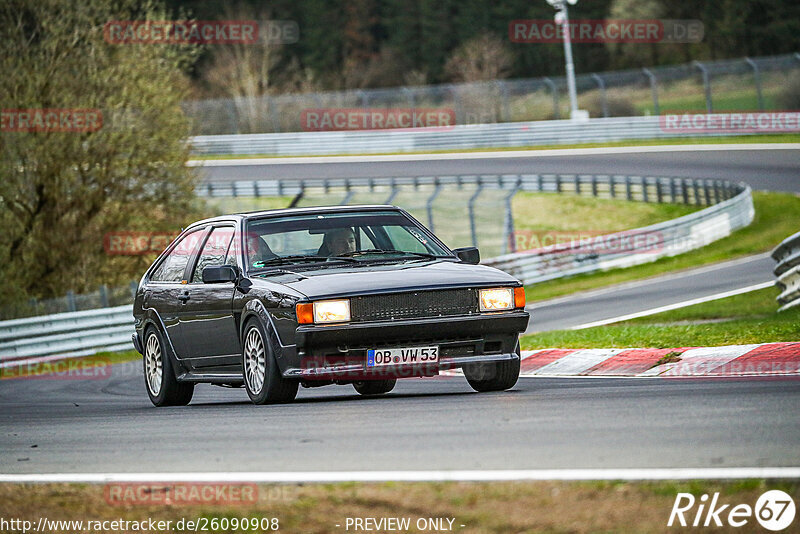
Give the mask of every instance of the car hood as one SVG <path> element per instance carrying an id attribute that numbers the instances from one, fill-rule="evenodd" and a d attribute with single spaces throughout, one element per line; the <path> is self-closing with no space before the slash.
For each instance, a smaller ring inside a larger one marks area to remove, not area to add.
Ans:
<path id="1" fill-rule="evenodd" d="M 298 271 L 296 275 L 287 273 L 265 277 L 261 279 L 287 286 L 312 299 L 340 296 L 350 296 L 380 292 L 397 292 L 407 290 L 437 289 L 469 286 L 482 287 L 493 285 L 519 285 L 518 281 L 510 275 L 492 267 L 448 261 L 428 261 L 354 266 L 345 265 L 341 267 Z M 255 276 L 254 281 L 260 278 Z"/>

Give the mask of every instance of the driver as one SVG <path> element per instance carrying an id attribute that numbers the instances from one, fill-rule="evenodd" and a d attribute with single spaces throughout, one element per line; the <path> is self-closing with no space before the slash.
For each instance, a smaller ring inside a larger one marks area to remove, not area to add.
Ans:
<path id="1" fill-rule="evenodd" d="M 355 235 L 352 229 L 348 228 L 341 228 L 327 232 L 324 237 L 321 249 L 327 251 L 327 256 L 338 256 L 343 254 L 356 252 L 356 244 Z"/>

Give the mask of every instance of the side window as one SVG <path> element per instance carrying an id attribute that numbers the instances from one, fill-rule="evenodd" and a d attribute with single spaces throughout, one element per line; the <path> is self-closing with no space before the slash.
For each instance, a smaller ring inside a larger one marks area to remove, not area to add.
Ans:
<path id="1" fill-rule="evenodd" d="M 179 282 L 183 279 L 183 275 L 190 258 L 197 247 L 204 233 L 205 229 L 198 229 L 184 236 L 151 275 L 150 280 L 158 282 Z"/>
<path id="2" fill-rule="evenodd" d="M 204 268 L 211 266 L 219 266 L 223 265 L 233 236 L 233 227 L 219 227 L 213 229 L 209 235 L 202 249 L 195 267 L 191 282 L 196 283 L 202 282 L 202 272 Z"/>

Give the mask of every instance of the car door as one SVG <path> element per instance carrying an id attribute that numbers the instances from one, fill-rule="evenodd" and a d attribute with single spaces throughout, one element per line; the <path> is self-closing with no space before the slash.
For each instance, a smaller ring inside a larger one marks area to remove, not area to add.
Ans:
<path id="1" fill-rule="evenodd" d="M 143 307 L 147 309 L 154 309 L 160 318 L 168 341 L 175 351 L 177 357 L 182 359 L 185 355 L 180 342 L 179 327 L 180 296 L 183 292 L 187 282 L 185 277 L 188 265 L 200 246 L 203 237 L 207 229 L 201 228 L 183 235 L 163 258 L 150 274 L 144 296 Z"/>
<path id="2" fill-rule="evenodd" d="M 221 367 L 238 364 L 240 359 L 240 345 L 238 331 L 232 307 L 235 288 L 234 282 L 206 284 L 202 282 L 202 272 L 205 267 L 223 265 L 228 254 L 234 233 L 234 225 L 218 225 L 213 227 L 207 236 L 197 256 L 187 283 L 184 287 L 178 314 L 179 320 L 180 339 L 188 362 L 192 368 Z"/>

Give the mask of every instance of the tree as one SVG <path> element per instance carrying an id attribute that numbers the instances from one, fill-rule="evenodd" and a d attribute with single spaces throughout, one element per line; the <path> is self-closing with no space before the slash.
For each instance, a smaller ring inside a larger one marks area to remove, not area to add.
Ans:
<path id="1" fill-rule="evenodd" d="M 104 40 L 104 24 L 117 20 L 163 20 L 168 18 L 155 2 L 84 0 L 9 0 L 0 7 L 0 108 L 4 110 L 25 109 L 95 109 L 102 113 L 102 126 L 95 131 L 2 131 L 0 165 L 0 275 L 5 284 L 0 299 L 2 308 L 25 298 L 62 296 L 66 290 L 84 291 L 101 282 L 118 285 L 139 277 L 152 257 L 110 257 L 104 253 L 103 236 L 112 231 L 173 231 L 196 218 L 195 175 L 187 168 L 189 123 L 179 107 L 187 93 L 184 73 L 193 60 L 198 47 L 148 44 L 110 44 Z"/>
<path id="2" fill-rule="evenodd" d="M 512 58 L 503 41 L 498 37 L 489 33 L 484 33 L 461 45 L 446 62 L 445 71 L 451 80 L 468 82 L 497 80 L 508 76 Z"/>

